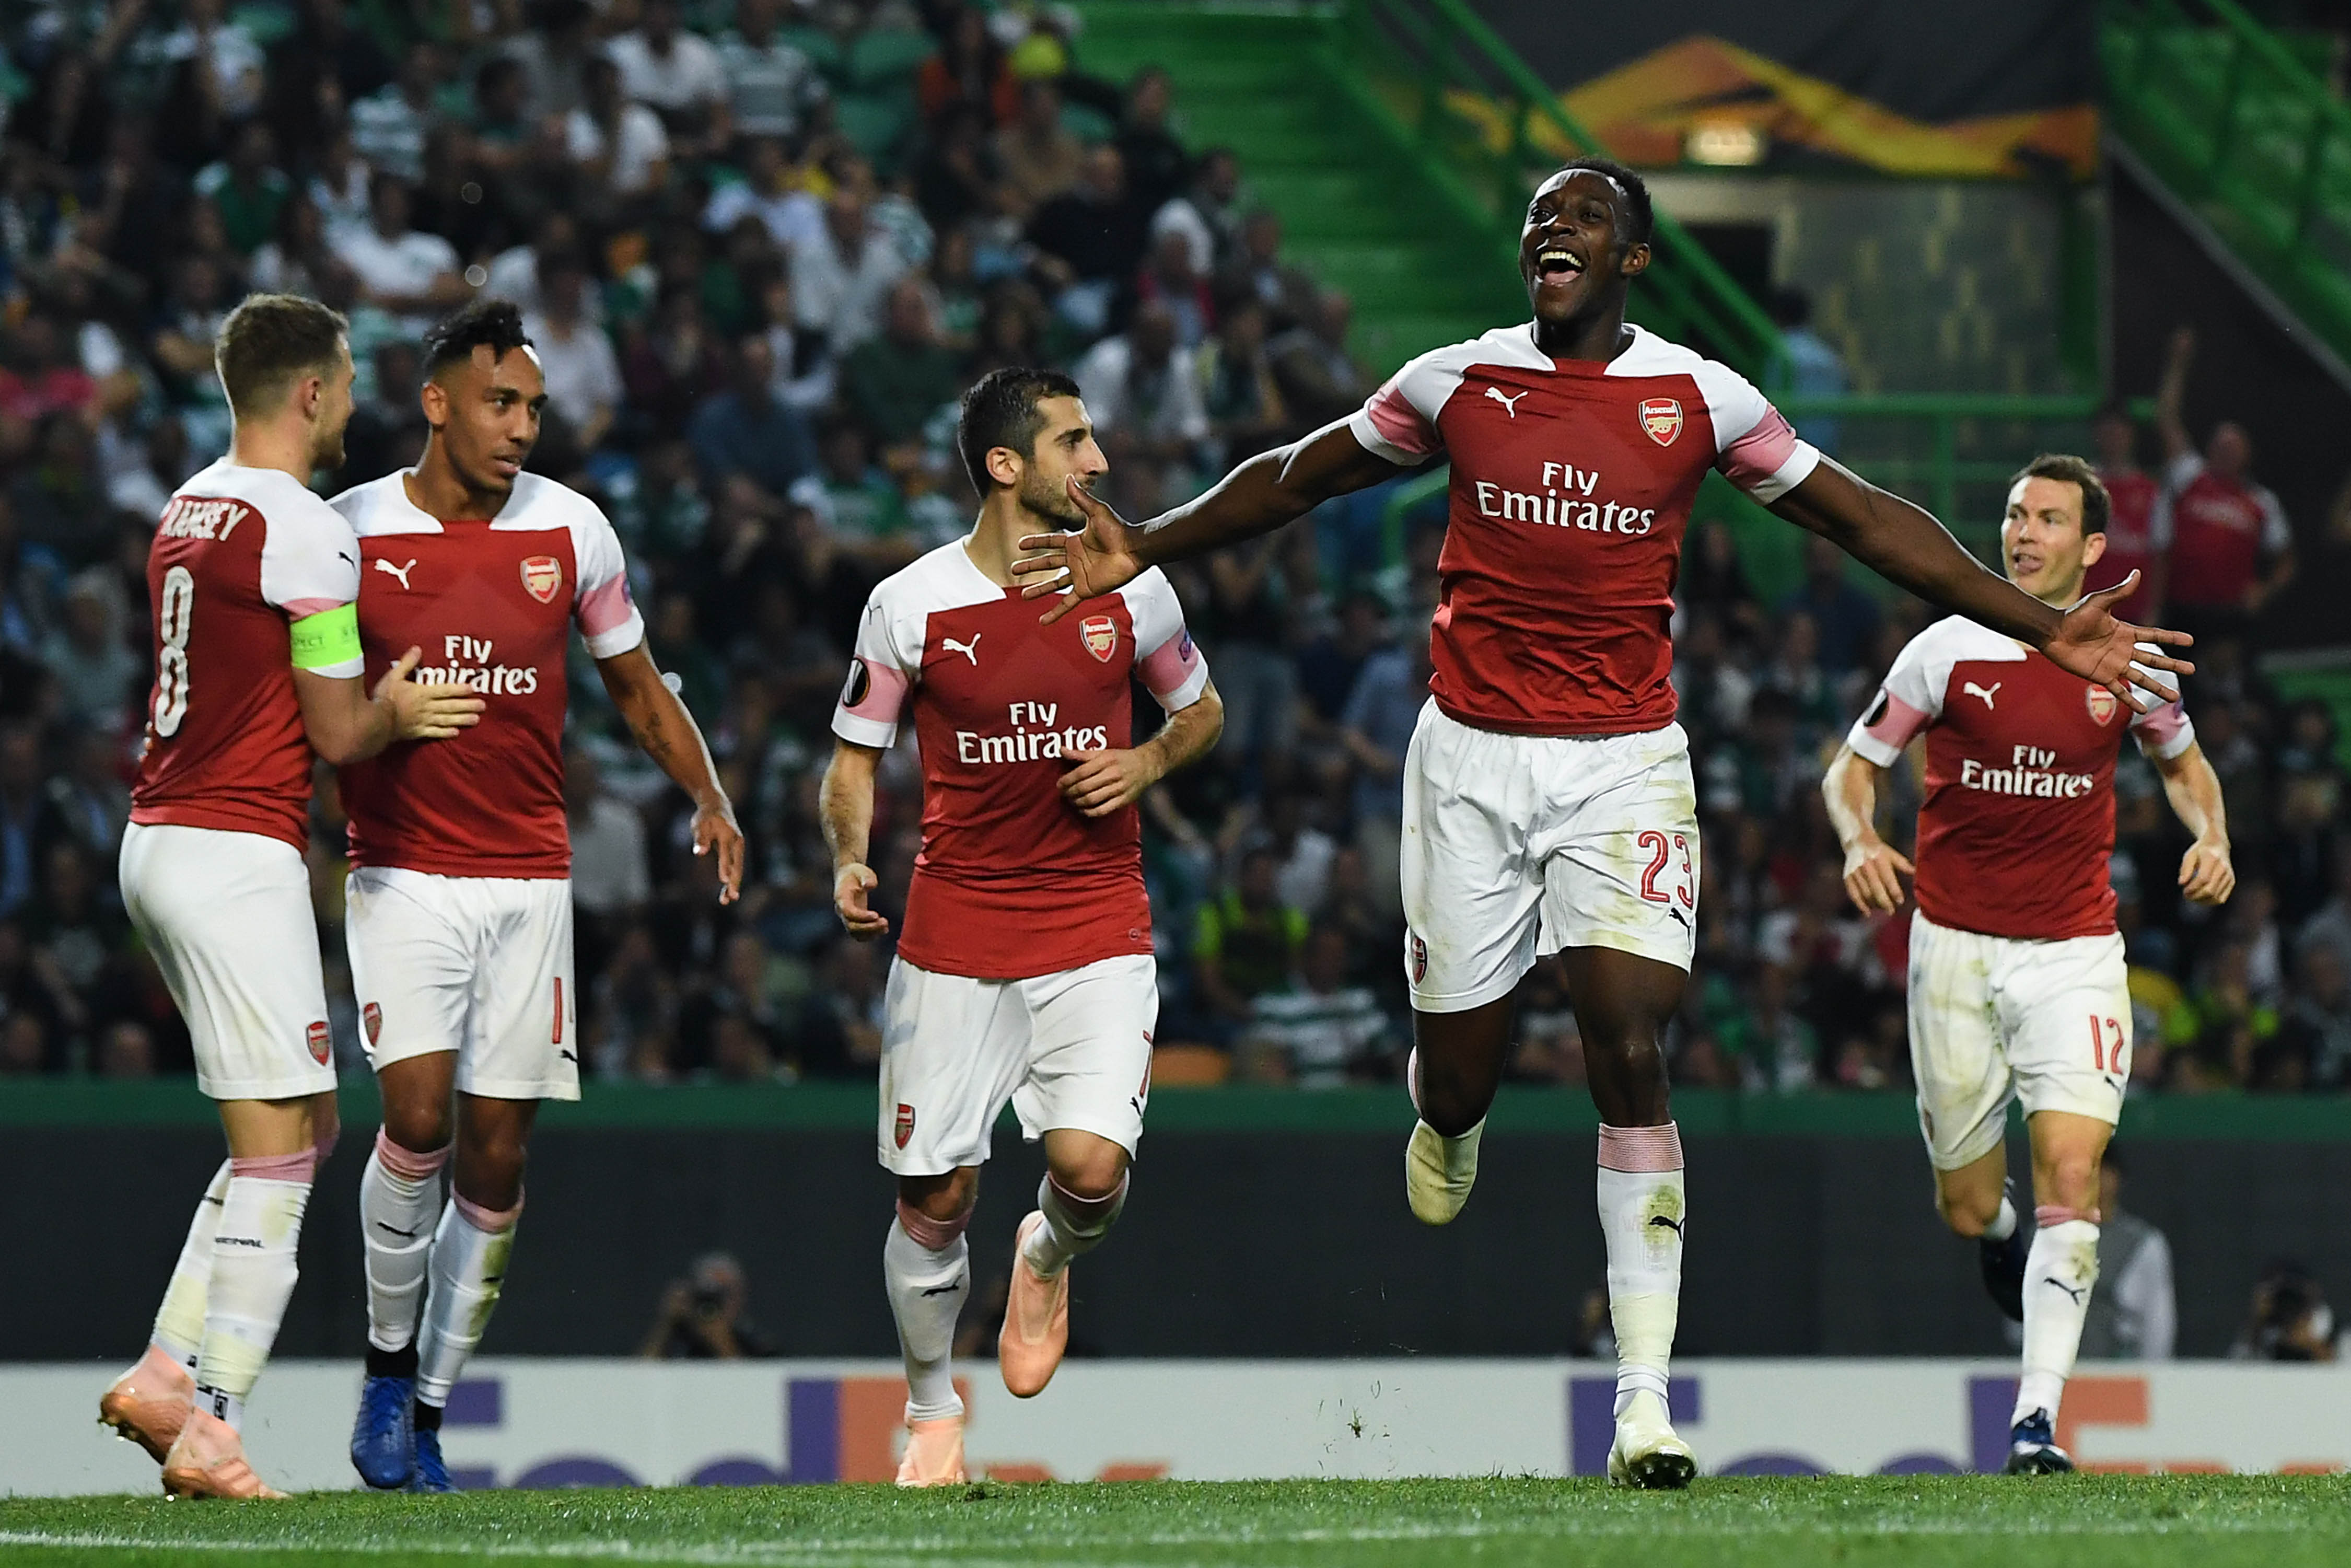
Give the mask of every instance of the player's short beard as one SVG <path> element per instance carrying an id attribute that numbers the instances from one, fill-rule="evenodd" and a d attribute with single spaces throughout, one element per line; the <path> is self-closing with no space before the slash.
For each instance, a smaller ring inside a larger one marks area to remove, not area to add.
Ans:
<path id="1" fill-rule="evenodd" d="M 1085 522 L 1085 513 L 1068 494 L 1064 481 L 1045 479 L 1033 468 L 1025 469 L 1017 495 L 1023 507 L 1033 514 L 1067 528 L 1083 528 Z"/>
<path id="2" fill-rule="evenodd" d="M 330 430 L 321 428 L 313 443 L 309 455 L 311 470 L 315 473 L 338 471 L 344 466 L 346 460 L 345 434 L 347 426 L 339 425 Z"/>

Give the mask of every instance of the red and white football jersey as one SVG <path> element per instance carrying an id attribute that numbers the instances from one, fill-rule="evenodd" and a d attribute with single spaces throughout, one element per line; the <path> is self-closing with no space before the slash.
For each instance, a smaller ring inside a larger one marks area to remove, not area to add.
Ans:
<path id="1" fill-rule="evenodd" d="M 157 674 L 149 703 L 148 744 L 132 793 L 131 821 L 258 833 L 307 848 L 312 756 L 293 683 L 288 628 L 293 621 L 352 604 L 359 591 L 358 546 L 349 523 L 293 476 L 277 470 L 241 466 L 223 460 L 188 479 L 164 508 L 151 545 L 147 583 L 156 615 L 154 647 Z M 361 673 L 356 659 L 314 667 L 320 675 L 346 678 Z"/>
<path id="2" fill-rule="evenodd" d="M 1688 508 L 1706 471 L 1714 467 L 1761 501 L 1773 501 L 1810 475 L 1819 456 L 1753 387 L 1730 369 L 1634 327 L 1631 346 L 1607 363 L 1554 360 L 1536 347 L 1530 324 L 1425 353 L 1406 364 L 1350 421 L 1364 448 L 1407 466 L 1443 452 L 1451 461 L 1448 530 L 1439 562 L 1440 604 L 1432 628 L 1433 692 L 1439 708 L 1461 723 L 1493 731 L 1549 736 L 1630 733 L 1664 727 L 1675 716 L 1668 622 Z"/>
<path id="3" fill-rule="evenodd" d="M 2171 572 L 2168 592 L 2175 602 L 2199 607 L 2237 605 L 2260 579 L 2262 558 L 2292 548 L 2293 531 L 2276 495 L 2267 487 L 2244 479 L 2229 479 L 2211 470 L 2201 456 L 2190 453 L 2175 459 L 2166 469 L 2170 513 Z"/>
<path id="4" fill-rule="evenodd" d="M 2152 606 L 2151 582 L 2147 575 L 2170 550 L 2172 527 L 2169 497 L 2152 476 L 2136 470 L 2124 473 L 2100 473 L 2111 501 L 2105 553 L 2085 577 L 2085 590 L 2095 591 L 2117 585 L 2135 570 L 2143 573 L 2139 586 L 2111 608 L 2117 618 L 2143 625 Z"/>
<path id="5" fill-rule="evenodd" d="M 2143 751 L 2160 759 L 2179 756 L 2195 741 L 2193 727 L 2177 701 L 2140 716 L 2105 690 L 2065 672 L 2037 652 L 1956 615 L 1931 625 L 1906 646 L 1888 673 L 1872 706 L 1846 737 L 1857 755 L 1889 768 L 1921 729 L 1927 733 L 1926 781 L 1916 852 L 1917 907 L 1936 924 L 2007 938 L 2055 939 L 2110 934 L 2116 929 L 2108 862 L 2115 839 L 2114 768 L 2126 730 L 2134 733 Z"/>
<path id="6" fill-rule="evenodd" d="M 833 719 L 834 733 L 854 745 L 889 747 L 910 705 L 925 774 L 924 832 L 897 950 L 907 962 L 931 971 L 989 979 L 1026 978 L 1153 949 L 1135 809 L 1089 820 L 1058 793 L 1067 753 L 1131 745 L 1131 679 L 1139 678 L 1169 713 L 1196 703 L 1208 684 L 1207 667 L 1186 630 L 1177 594 L 1155 568 L 1113 593 L 1086 601 L 1050 627 L 1039 623 L 1043 606 L 988 580 L 956 541 L 931 551 L 876 587 L 865 606 L 850 674 Z"/>
<path id="7" fill-rule="evenodd" d="M 598 660 L 627 653 L 643 641 L 644 624 L 630 595 L 621 546 L 609 521 L 592 501 L 559 483 L 524 473 L 496 519 L 441 522 L 417 507 L 399 472 L 343 493 L 331 504 L 351 522 L 362 554 L 359 617 L 371 681 L 413 645 L 423 651 L 413 679 L 469 684 L 487 700 L 480 724 L 448 739 L 395 745 L 375 758 L 340 770 L 352 863 L 465 877 L 559 878 L 569 876 L 570 851 L 563 798 L 562 734 L 567 706 L 566 653 L 573 622 Z"/>

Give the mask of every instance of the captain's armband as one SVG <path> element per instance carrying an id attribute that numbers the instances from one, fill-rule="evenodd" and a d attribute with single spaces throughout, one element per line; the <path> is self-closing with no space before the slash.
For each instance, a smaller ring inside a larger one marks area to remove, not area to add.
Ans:
<path id="1" fill-rule="evenodd" d="M 363 658 L 355 604 L 347 604 L 293 621 L 289 627 L 291 663 L 296 669 L 314 670 L 350 663 Z"/>

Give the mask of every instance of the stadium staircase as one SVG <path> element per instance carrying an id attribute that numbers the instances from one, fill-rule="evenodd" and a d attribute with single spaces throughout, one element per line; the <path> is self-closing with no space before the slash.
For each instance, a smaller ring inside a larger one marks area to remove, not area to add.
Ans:
<path id="1" fill-rule="evenodd" d="M 2110 127 L 2116 135 L 2337 356 L 2351 361 L 2351 114 L 2326 79 L 2335 42 L 2328 35 L 2272 31 L 2232 0 L 2107 0 L 2100 29 Z"/>
<path id="2" fill-rule="evenodd" d="M 1163 64 L 1176 79 L 1182 131 L 1194 145 L 1229 144 L 1239 157 L 1250 195 L 1280 212 L 1293 256 L 1354 298 L 1357 351 L 1382 373 L 1418 352 L 1522 317 L 1526 306 L 1515 259 L 1521 210 L 1535 183 L 1566 152 L 1598 150 L 1526 65 L 1459 0 L 1332 0 L 1326 4 L 1249 4 L 1232 0 L 1081 0 L 1081 57 L 1089 70 L 1120 81 L 1145 64 Z M 1757 379 L 1768 379 L 1779 336 L 1761 309 L 1669 219 L 1661 220 L 1656 259 L 1636 298 L 1645 325 L 1709 350 Z"/>

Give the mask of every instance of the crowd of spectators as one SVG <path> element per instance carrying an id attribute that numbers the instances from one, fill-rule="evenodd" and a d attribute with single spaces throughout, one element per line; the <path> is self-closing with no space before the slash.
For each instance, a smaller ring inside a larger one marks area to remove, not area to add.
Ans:
<path id="1" fill-rule="evenodd" d="M 1374 383 L 1348 351 L 1348 300 L 1296 266 L 1233 153 L 1184 135 L 1179 84 L 1155 69 L 1113 83 L 1083 69 L 1082 35 L 1059 7 L 959 0 L 27 0 L 0 27 L 0 1069 L 140 1076 L 187 1068 L 187 1040 L 111 889 L 148 677 L 146 539 L 169 491 L 225 447 L 228 413 L 209 364 L 214 327 L 246 289 L 300 289 L 347 312 L 360 380 L 340 489 L 406 465 L 422 448 L 415 340 L 434 314 L 484 288 L 520 301 L 547 373 L 550 406 L 533 466 L 595 496 L 620 528 L 657 656 L 704 725 L 749 839 L 749 889 L 727 909 L 686 841 L 684 804 L 577 677 L 568 768 L 588 1071 L 604 1081 L 743 1082 L 872 1074 L 888 953 L 840 934 L 814 800 L 858 608 L 879 578 L 966 528 L 974 503 L 950 448 L 956 400 L 981 372 L 1008 363 L 1058 363 L 1077 376 L 1112 463 L 1105 493 L 1129 517 L 1189 496 L 1235 461 L 1357 407 Z M 1174 574 L 1228 706 L 1224 743 L 1145 800 L 1145 852 L 1165 995 L 1161 1033 L 1197 1074 L 1313 1087 L 1395 1075 L 1407 1034 L 1396 861 L 1403 754 L 1425 694 L 1442 507 L 1404 514 L 1376 492 Z M 1719 524 L 1688 541 L 1676 664 L 1706 829 L 1699 968 L 1670 1043 L 1680 1082 L 1762 1090 L 1901 1084 L 1903 925 L 1853 915 L 1816 786 L 1823 759 L 1922 612 L 1859 591 L 1824 547 L 1786 600 L 1759 597 Z M 2150 773 L 2126 755 L 2116 869 L 2141 1017 L 2135 1077 L 2170 1089 L 2333 1087 L 2351 1072 L 2351 859 L 2335 841 L 2344 795 L 2328 712 L 2268 694 L 2237 637 L 2203 648 L 2192 709 L 2227 791 L 2243 890 L 2217 915 L 2179 906 L 2171 880 L 2180 840 Z M 1571 1005 L 1546 967 L 1527 980 L 1512 1077 L 1540 1082 L 1583 1075 Z M 882 909 L 896 915 L 919 837 L 919 771 L 903 752 L 884 768 L 874 836 Z M 340 955 L 341 829 L 331 774 L 321 773 L 312 857 L 330 962 Z M 2245 455 L 2226 430 L 2203 466 L 2165 465 L 2222 510 Z M 347 986 L 333 980 L 339 1051 L 358 1066 Z M 1916 805 L 1916 782 L 1897 770 L 1891 818 Z"/>

